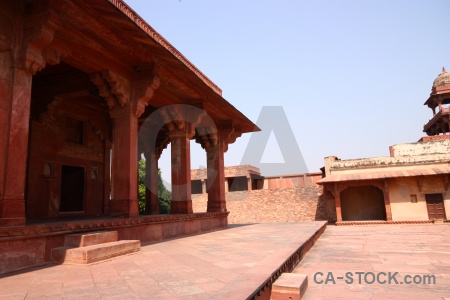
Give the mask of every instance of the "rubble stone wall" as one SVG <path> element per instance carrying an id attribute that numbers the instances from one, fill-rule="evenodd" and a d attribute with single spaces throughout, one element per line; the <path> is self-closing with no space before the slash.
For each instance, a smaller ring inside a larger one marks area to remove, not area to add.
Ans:
<path id="1" fill-rule="evenodd" d="M 332 222 L 336 222 L 336 216 L 334 198 L 328 191 L 323 192 L 323 188 L 319 186 L 309 186 L 311 187 L 293 188 L 282 188 L 274 190 L 267 189 L 248 191 L 231 192 L 227 193 L 227 208 L 230 212 L 228 219 L 228 224 L 251 223 L 276 222 L 297 222 L 304 221 L 325 220 Z M 205 212 L 207 205 L 207 194 L 200 194 L 198 195 L 192 195 L 193 207 L 194 212 Z"/>

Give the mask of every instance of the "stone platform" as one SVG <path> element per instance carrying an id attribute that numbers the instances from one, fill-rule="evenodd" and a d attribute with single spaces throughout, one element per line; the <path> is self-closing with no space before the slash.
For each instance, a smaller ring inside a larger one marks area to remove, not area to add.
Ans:
<path id="1" fill-rule="evenodd" d="M 34 299 L 38 298 L 55 299 L 197 299 L 253 299 L 260 295 L 259 299 L 269 299 L 271 285 L 282 273 L 291 271 L 326 228 L 325 222 L 304 222 L 302 223 L 277 223 L 233 225 L 226 229 L 142 246 L 140 252 L 120 257 L 88 266 L 64 265 L 52 265 L 0 277 L 0 299 Z"/>
<path id="2" fill-rule="evenodd" d="M 119 240 L 138 240 L 143 243 L 156 242 L 182 236 L 201 233 L 224 228 L 227 226 L 227 218 L 228 212 L 218 212 L 216 213 L 202 213 L 171 215 L 160 215 L 142 216 L 131 218 L 114 218 L 108 217 L 82 220 L 48 221 L 40 223 L 30 223 L 25 226 L 5 227 L 0 227 L 0 274 L 6 274 L 11 272 L 47 264 L 51 261 L 51 249 L 64 246 L 65 236 L 73 234 L 83 234 L 98 231 L 116 231 Z"/>
<path id="3" fill-rule="evenodd" d="M 421 224 L 345 226 L 328 226 L 325 232 L 303 259 L 293 272 L 308 275 L 308 287 L 303 300 L 351 299 L 392 300 L 439 300 L 450 299 L 450 223 L 442 224 Z M 382 273 L 392 274 L 399 273 L 390 279 Z M 380 277 L 372 283 L 372 274 Z M 435 276 L 435 282 L 426 280 L 431 276 Z M 330 273 L 329 281 L 325 283 L 329 271 Z"/>

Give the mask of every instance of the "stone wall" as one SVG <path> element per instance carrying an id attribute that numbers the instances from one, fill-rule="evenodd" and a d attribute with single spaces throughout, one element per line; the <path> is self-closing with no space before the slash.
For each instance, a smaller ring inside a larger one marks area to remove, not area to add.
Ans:
<path id="1" fill-rule="evenodd" d="M 267 189 L 248 191 L 231 192 L 227 193 L 227 208 L 230 212 L 228 219 L 228 224 L 249 223 L 278 222 L 294 222 L 318 220 L 326 220 L 332 222 L 336 222 L 336 215 L 334 201 L 334 197 L 327 191 L 323 193 L 322 187 L 311 186 L 300 188 L 283 188 L 272 190 Z M 192 195 L 194 212 L 205 212 L 207 203 L 207 194 Z"/>
<path id="2" fill-rule="evenodd" d="M 444 139 L 442 140 L 433 140 L 425 142 L 410 143 L 398 144 L 392 146 L 392 151 L 394 156 L 410 156 L 419 155 L 442 154 L 448 154 L 450 151 L 450 139 Z"/>

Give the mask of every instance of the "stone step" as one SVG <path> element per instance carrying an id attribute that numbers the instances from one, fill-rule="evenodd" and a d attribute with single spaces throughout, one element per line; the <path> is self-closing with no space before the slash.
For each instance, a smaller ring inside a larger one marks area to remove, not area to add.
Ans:
<path id="1" fill-rule="evenodd" d="M 287 299 L 296 300 L 301 300 L 305 293 L 308 285 L 308 278 L 306 274 L 292 273 L 283 273 L 272 285 L 270 300 L 283 300 Z"/>
<path id="2" fill-rule="evenodd" d="M 96 232 L 65 235 L 65 239 L 64 244 L 66 247 L 83 247 L 88 246 L 105 243 L 118 241 L 118 235 L 117 231 L 100 231 Z"/>
<path id="3" fill-rule="evenodd" d="M 52 262 L 66 264 L 88 264 L 135 252 L 140 250 L 140 240 L 122 240 L 120 241 L 110 242 L 99 244 L 75 248 L 68 247 L 66 246 L 52 249 Z"/>

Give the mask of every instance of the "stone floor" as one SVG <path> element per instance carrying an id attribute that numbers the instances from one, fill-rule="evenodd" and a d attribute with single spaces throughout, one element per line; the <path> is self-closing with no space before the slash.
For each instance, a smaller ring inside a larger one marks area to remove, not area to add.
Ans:
<path id="1" fill-rule="evenodd" d="M 294 271 L 299 273 L 308 274 L 308 281 L 309 285 L 303 300 L 340 299 L 450 299 L 450 224 L 446 224 L 402 225 L 329 226 L 313 247 L 303 259 Z M 405 284 L 403 275 L 436 275 L 436 284 Z M 369 285 L 373 279 L 372 274 L 367 272 L 372 272 L 376 275 L 381 274 L 379 278 L 382 283 L 387 279 L 381 272 L 400 272 L 396 277 L 398 284 L 393 280 L 382 284 L 375 282 Z M 352 272 L 353 283 L 348 285 L 345 281 L 351 282 L 345 276 L 345 272 Z M 317 281 L 323 280 L 322 284 L 314 283 L 314 276 L 317 272 L 321 272 L 325 275 L 316 277 Z M 356 272 L 365 272 L 362 276 L 361 285 L 358 281 L 359 276 Z M 332 277 L 325 283 L 329 272 L 332 272 Z M 340 275 L 345 278 L 339 280 Z"/>
<path id="2" fill-rule="evenodd" d="M 228 229 L 143 246 L 141 252 L 89 266 L 53 265 L 0 277 L 0 299 L 174 299 L 244 299 L 258 289 L 273 273 L 279 267 L 307 240 L 325 224 L 324 222 L 307 222 L 303 223 L 278 223 L 232 226 Z"/>

